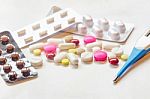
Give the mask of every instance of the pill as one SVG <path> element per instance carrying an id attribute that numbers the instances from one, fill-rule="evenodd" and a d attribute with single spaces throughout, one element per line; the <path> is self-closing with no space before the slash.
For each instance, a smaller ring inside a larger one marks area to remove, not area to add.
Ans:
<path id="1" fill-rule="evenodd" d="M 20 56 L 18 52 L 15 52 L 11 54 L 11 57 L 12 61 L 16 61 L 19 60 Z"/>
<path id="2" fill-rule="evenodd" d="M 109 27 L 109 22 L 106 18 L 102 18 L 98 20 L 98 23 L 100 27 L 101 28 L 105 31 L 108 31 Z"/>
<path id="3" fill-rule="evenodd" d="M 79 44 L 79 40 L 77 39 L 73 39 L 72 38 L 71 43 L 75 43 L 76 46 L 80 45 Z"/>
<path id="4" fill-rule="evenodd" d="M 92 50 L 92 52 L 96 52 L 96 51 L 100 50 L 100 47 L 93 47 Z"/>
<path id="5" fill-rule="evenodd" d="M 33 54 L 36 56 L 40 56 L 41 54 L 41 50 L 39 49 L 35 49 L 34 51 L 33 49 Z"/>
<path id="6" fill-rule="evenodd" d="M 61 64 L 65 66 L 69 65 L 69 60 L 67 59 L 62 59 Z"/>
<path id="7" fill-rule="evenodd" d="M 65 36 L 64 39 L 66 43 L 70 43 L 73 38 L 73 36 L 71 35 L 67 35 L 69 36 Z"/>
<path id="8" fill-rule="evenodd" d="M 75 22 L 75 17 L 68 19 L 68 24 L 71 24 Z"/>
<path id="9" fill-rule="evenodd" d="M 103 51 L 99 51 L 101 50 L 97 51 L 94 53 L 94 57 L 95 61 L 106 61 L 107 59 L 107 53 Z"/>
<path id="10" fill-rule="evenodd" d="M 3 70 L 5 73 L 9 73 L 12 69 L 12 66 L 10 64 L 7 64 L 3 65 Z"/>
<path id="11" fill-rule="evenodd" d="M 33 40 L 33 36 L 31 36 L 24 39 L 24 40 L 26 44 L 32 42 Z"/>
<path id="12" fill-rule="evenodd" d="M 31 27 L 33 28 L 31 29 L 36 30 L 40 28 L 40 24 L 36 24 Z"/>
<path id="13" fill-rule="evenodd" d="M 81 61 L 84 62 L 92 62 L 93 60 L 93 53 L 91 52 L 83 52 L 81 55 Z"/>
<path id="14" fill-rule="evenodd" d="M 15 48 L 16 47 L 12 44 L 7 44 L 6 47 L 6 51 L 7 53 L 11 53 L 14 52 Z"/>
<path id="15" fill-rule="evenodd" d="M 95 35 L 97 37 L 103 37 L 103 30 L 95 26 L 94 26 L 92 30 L 92 31 Z"/>
<path id="16" fill-rule="evenodd" d="M 47 40 L 47 44 L 51 45 L 55 45 L 58 46 L 58 44 L 63 43 L 64 43 L 63 39 L 51 38 Z"/>
<path id="17" fill-rule="evenodd" d="M 17 78 L 17 73 L 15 71 L 11 71 L 8 73 L 8 77 L 10 81 L 15 81 Z"/>
<path id="18" fill-rule="evenodd" d="M 121 21 L 116 21 L 114 24 L 114 26 L 119 33 L 124 33 L 126 30 L 125 24 Z"/>
<path id="19" fill-rule="evenodd" d="M 76 52 L 77 50 L 76 54 L 79 55 L 81 55 L 84 51 L 85 53 L 85 49 L 83 48 L 76 48 Z"/>
<path id="20" fill-rule="evenodd" d="M 109 36 L 110 36 L 112 40 L 119 40 L 120 39 L 120 35 L 119 32 L 115 31 L 117 30 L 111 29 L 109 31 Z"/>
<path id="21" fill-rule="evenodd" d="M 86 34 L 87 32 L 87 27 L 86 26 L 82 24 L 78 24 L 77 28 L 78 32 L 78 33 L 82 34 Z"/>
<path id="22" fill-rule="evenodd" d="M 54 26 L 54 30 L 56 31 L 60 29 L 61 29 L 61 24 L 58 24 Z"/>
<path id="23" fill-rule="evenodd" d="M 47 30 L 43 30 L 45 31 L 39 32 L 39 36 L 42 37 L 47 35 L 47 33 L 48 35 Z"/>
<path id="24" fill-rule="evenodd" d="M 18 36 L 21 37 L 19 36 L 24 36 L 26 32 L 26 30 L 24 29 L 22 30 L 17 32 Z"/>
<path id="25" fill-rule="evenodd" d="M 86 35 L 88 36 L 84 36 L 84 44 L 92 43 L 96 41 L 96 38 L 94 36 Z"/>
<path id="26" fill-rule="evenodd" d="M 0 65 L 2 65 L 6 64 L 7 60 L 5 57 L 1 56 L 0 57 Z"/>
<path id="27" fill-rule="evenodd" d="M 46 57 L 48 60 L 53 60 L 55 56 L 55 53 L 48 53 L 47 52 Z"/>
<path id="28" fill-rule="evenodd" d="M 67 52 L 61 52 L 57 54 L 54 58 L 54 62 L 56 63 L 60 63 L 62 59 L 68 58 L 67 57 Z"/>
<path id="29" fill-rule="evenodd" d="M 67 11 L 60 13 L 61 18 L 63 18 L 67 16 Z"/>
<path id="30" fill-rule="evenodd" d="M 31 72 L 29 67 L 25 67 L 21 69 L 21 72 L 23 77 L 27 77 L 30 76 L 30 72 Z"/>
<path id="31" fill-rule="evenodd" d="M 102 46 L 102 42 L 101 41 L 97 41 L 97 42 L 90 43 L 86 45 L 86 47 L 88 51 L 92 51 L 92 48 L 95 47 L 99 47 L 101 50 Z"/>
<path id="32" fill-rule="evenodd" d="M 47 46 L 43 46 L 45 47 L 43 48 L 45 53 L 55 53 L 57 48 L 56 45 L 45 45 Z"/>
<path id="33" fill-rule="evenodd" d="M 94 23 L 93 24 L 93 20 L 91 16 L 87 15 L 83 16 L 83 23 L 88 27 L 92 27 Z"/>
<path id="34" fill-rule="evenodd" d="M 43 43 L 35 43 L 37 44 L 30 45 L 29 48 L 30 52 L 33 52 L 33 50 L 38 49 L 43 49 L 43 48 L 45 44 Z"/>
<path id="35" fill-rule="evenodd" d="M 68 52 L 71 53 L 77 54 L 77 49 L 69 49 Z"/>
<path id="36" fill-rule="evenodd" d="M 111 52 L 113 53 L 118 57 L 120 57 L 123 53 L 123 49 L 120 47 L 115 47 L 113 48 L 112 48 Z"/>
<path id="37" fill-rule="evenodd" d="M 109 59 L 118 57 L 113 53 L 111 51 L 108 55 L 108 57 Z"/>
<path id="38" fill-rule="evenodd" d="M 66 50 L 75 48 L 77 46 L 73 43 L 60 43 L 58 46 L 59 49 L 62 50 Z"/>
<path id="39" fill-rule="evenodd" d="M 116 43 L 108 42 L 103 42 L 102 47 L 104 50 L 111 51 L 112 49 L 112 48 L 116 47 L 120 47 L 120 44 Z"/>
<path id="40" fill-rule="evenodd" d="M 54 17 L 50 18 L 48 18 L 46 22 L 48 23 L 46 24 L 50 24 L 54 22 Z"/>
<path id="41" fill-rule="evenodd" d="M 113 65 L 118 65 L 119 61 L 118 58 L 108 58 L 109 63 Z"/>
<path id="42" fill-rule="evenodd" d="M 78 64 L 79 60 L 78 62 L 78 56 L 73 53 L 69 53 L 68 52 L 67 57 L 72 65 L 79 65 Z M 78 66 L 74 66 L 76 67 Z"/>
<path id="43" fill-rule="evenodd" d="M 36 68 L 38 68 L 42 66 L 43 64 L 43 59 L 40 57 L 33 57 L 29 59 L 30 61 L 32 66 Z"/>
<path id="44" fill-rule="evenodd" d="M 121 60 L 126 61 L 127 61 L 128 57 L 128 55 L 126 54 L 122 54 L 121 56 Z"/>
<path id="45" fill-rule="evenodd" d="M 3 45 L 7 45 L 9 42 L 9 37 L 5 35 L 4 35 L 0 37 L 0 40 Z"/>

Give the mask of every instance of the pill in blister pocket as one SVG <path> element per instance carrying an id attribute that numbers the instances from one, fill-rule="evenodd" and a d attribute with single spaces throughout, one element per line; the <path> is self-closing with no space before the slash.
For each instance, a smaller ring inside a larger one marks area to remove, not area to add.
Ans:
<path id="1" fill-rule="evenodd" d="M 17 78 L 17 73 L 14 71 L 12 71 L 8 73 L 8 77 L 10 81 L 15 81 Z"/>
<path id="2" fill-rule="evenodd" d="M 31 71 L 30 70 L 28 67 L 25 67 L 21 69 L 22 76 L 24 77 L 28 77 L 29 76 Z"/>
<path id="3" fill-rule="evenodd" d="M 70 43 L 73 38 L 73 35 L 67 35 L 69 36 L 65 36 L 64 39 L 66 43 Z"/>
<path id="4" fill-rule="evenodd" d="M 78 65 L 79 60 L 78 62 L 78 56 L 73 53 L 68 53 L 67 56 L 68 60 L 69 59 L 71 64 L 74 65 Z"/>
<path id="5" fill-rule="evenodd" d="M 1 56 L 0 57 L 0 65 L 2 65 L 6 64 L 7 60 L 5 57 Z"/>
<path id="6" fill-rule="evenodd" d="M 88 36 L 84 36 L 84 42 L 85 44 L 92 43 L 96 41 L 96 38 L 94 36 L 86 35 Z"/>
<path id="7" fill-rule="evenodd" d="M 28 43 L 33 41 L 33 36 L 29 36 L 31 37 L 28 37 L 24 39 L 25 43 Z"/>
<path id="8" fill-rule="evenodd" d="M 35 43 L 37 44 L 30 45 L 29 48 L 30 52 L 31 52 L 36 49 L 43 49 L 43 48 L 45 44 L 43 43 Z"/>
<path id="9" fill-rule="evenodd" d="M 47 19 L 47 24 L 50 24 L 54 22 L 54 17 L 50 18 Z"/>
<path id="10" fill-rule="evenodd" d="M 54 58 L 54 62 L 56 63 L 60 63 L 62 59 L 68 58 L 67 57 L 67 52 L 61 52 L 57 54 Z"/>
<path id="11" fill-rule="evenodd" d="M 77 27 L 78 33 L 85 34 L 87 33 L 87 27 L 83 24 L 78 24 Z"/>
<path id="12" fill-rule="evenodd" d="M 58 46 L 59 49 L 62 50 L 74 49 L 76 46 L 74 43 L 60 43 Z"/>
<path id="13" fill-rule="evenodd" d="M 113 48 L 112 48 L 111 52 L 113 53 L 118 57 L 120 57 L 123 53 L 123 49 L 120 47 L 115 47 Z"/>
<path id="14" fill-rule="evenodd" d="M 22 60 L 18 60 L 16 63 L 16 65 L 18 69 L 22 69 L 25 65 L 25 62 Z"/>
<path id="15" fill-rule="evenodd" d="M 112 49 L 112 48 L 116 47 L 120 47 L 120 44 L 116 43 L 108 42 L 103 42 L 102 47 L 104 50 L 111 51 Z"/>
<path id="16" fill-rule="evenodd" d="M 47 40 L 47 44 L 52 45 L 56 45 L 56 46 L 61 43 L 64 43 L 63 39 L 51 38 Z"/>
<path id="17" fill-rule="evenodd" d="M 75 22 L 75 17 L 68 19 L 68 24 L 71 24 Z"/>
<path id="18" fill-rule="evenodd" d="M 93 24 L 93 20 L 91 16 L 86 15 L 84 16 L 83 17 L 83 23 L 88 27 L 92 27 L 94 23 Z"/>
<path id="19" fill-rule="evenodd" d="M 100 19 L 98 21 L 99 27 L 103 29 L 104 31 L 108 31 L 109 27 L 109 21 L 105 18 Z"/>
<path id="20" fill-rule="evenodd" d="M 18 52 L 15 52 L 11 54 L 11 57 L 12 61 L 16 61 L 20 59 L 20 56 Z"/>
<path id="21" fill-rule="evenodd" d="M 12 68 L 10 64 L 7 64 L 3 65 L 3 70 L 5 73 L 9 73 L 12 69 Z"/>
<path id="22" fill-rule="evenodd" d="M 120 21 L 116 21 L 114 24 L 114 26 L 119 33 L 124 33 L 126 30 L 125 24 L 124 23 Z"/>
<path id="23" fill-rule="evenodd" d="M 103 30 L 99 28 L 96 26 L 94 26 L 92 30 L 96 37 L 103 37 Z"/>
<path id="24" fill-rule="evenodd" d="M 54 26 L 54 29 L 55 31 L 61 29 L 61 24 L 58 24 Z"/>
<path id="25" fill-rule="evenodd" d="M 36 24 L 31 27 L 33 28 L 31 29 L 36 30 L 40 28 L 40 24 Z"/>
<path id="26" fill-rule="evenodd" d="M 5 45 L 9 43 L 9 37 L 5 35 L 3 35 L 3 37 L 2 35 L 0 39 L 2 43 L 4 45 Z"/>
<path id="27" fill-rule="evenodd" d="M 47 35 L 47 33 L 48 35 L 47 30 L 43 30 L 45 31 L 39 32 L 39 36 L 42 37 Z"/>
<path id="28" fill-rule="evenodd" d="M 119 40 L 120 39 L 120 35 L 119 32 L 115 31 L 117 30 L 111 29 L 109 31 L 109 36 L 110 36 L 112 40 Z"/>
<path id="29" fill-rule="evenodd" d="M 86 45 L 86 47 L 88 51 L 92 51 L 92 48 L 95 47 L 99 47 L 101 50 L 102 46 L 102 42 L 101 41 L 97 41 L 97 42 L 90 43 Z"/>
<path id="30" fill-rule="evenodd" d="M 6 47 L 6 51 L 7 53 L 11 53 L 14 52 L 15 48 L 16 47 L 12 44 L 7 44 Z"/>
<path id="31" fill-rule="evenodd" d="M 24 29 L 22 30 L 17 32 L 18 36 L 22 36 L 26 34 L 26 30 Z"/>
<path id="32" fill-rule="evenodd" d="M 60 13 L 61 18 L 63 18 L 67 16 L 67 11 Z"/>
<path id="33" fill-rule="evenodd" d="M 84 62 L 92 62 L 93 60 L 93 53 L 91 52 L 83 52 L 81 55 L 81 61 Z"/>

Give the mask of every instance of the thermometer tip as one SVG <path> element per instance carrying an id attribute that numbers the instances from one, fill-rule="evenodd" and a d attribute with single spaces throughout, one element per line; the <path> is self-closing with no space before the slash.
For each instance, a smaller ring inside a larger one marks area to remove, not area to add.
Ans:
<path id="1" fill-rule="evenodd" d="M 115 83 L 117 83 L 119 78 L 120 77 L 116 77 L 113 81 Z"/>

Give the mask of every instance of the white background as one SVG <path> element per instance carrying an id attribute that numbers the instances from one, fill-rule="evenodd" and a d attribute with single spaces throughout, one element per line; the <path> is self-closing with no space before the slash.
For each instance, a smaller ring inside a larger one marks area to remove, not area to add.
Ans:
<path id="1" fill-rule="evenodd" d="M 88 65 L 82 64 L 77 70 L 70 68 L 66 68 L 59 66 L 54 66 L 54 64 L 44 62 L 44 66 L 38 70 L 39 76 L 37 79 L 26 82 L 12 86 L 7 86 L 4 81 L 0 77 L 0 99 L 42 99 L 40 98 L 47 99 L 149 99 L 150 97 L 150 76 L 149 78 L 150 70 L 150 55 L 147 55 L 141 62 L 137 63 L 135 68 L 124 77 L 117 85 L 113 85 L 112 81 L 114 78 L 117 72 L 123 64 L 121 61 L 120 67 L 115 69 L 110 67 L 108 63 L 104 65 L 105 64 L 92 64 Z M 96 18 L 105 17 L 115 20 L 122 20 L 126 22 L 134 23 L 136 28 L 128 40 L 125 45 L 125 52 L 129 54 L 135 42 L 135 40 L 139 38 L 141 34 L 145 33 L 145 30 L 149 28 L 150 22 L 150 11 L 149 13 L 150 5 L 150 0 L 0 0 L 0 30 L 9 30 L 13 31 L 45 17 L 50 9 L 51 5 L 55 4 L 65 8 L 70 7 L 72 8 L 81 14 L 87 14 L 91 15 Z M 22 50 L 25 52 L 28 57 L 29 53 L 27 49 Z"/>

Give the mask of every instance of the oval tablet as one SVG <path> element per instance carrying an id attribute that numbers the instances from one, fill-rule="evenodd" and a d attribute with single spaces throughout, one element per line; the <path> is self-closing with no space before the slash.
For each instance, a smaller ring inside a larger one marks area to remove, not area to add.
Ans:
<path id="1" fill-rule="evenodd" d="M 112 49 L 112 48 L 116 47 L 120 47 L 120 44 L 116 43 L 108 42 L 103 42 L 102 47 L 104 50 L 111 51 Z"/>
<path id="2" fill-rule="evenodd" d="M 92 43 L 96 41 L 96 38 L 94 36 L 86 35 L 88 36 L 84 36 L 84 42 L 85 44 Z"/>
<path id="3" fill-rule="evenodd" d="M 94 57 L 95 61 L 106 61 L 107 59 L 107 53 L 103 51 L 99 51 L 101 50 L 97 51 L 94 53 Z"/>
<path id="4" fill-rule="evenodd" d="M 47 46 L 43 46 L 45 47 L 43 48 L 45 53 L 55 53 L 57 48 L 56 45 L 45 45 Z"/>
<path id="5" fill-rule="evenodd" d="M 93 60 L 93 53 L 91 52 L 83 52 L 81 55 L 81 61 L 84 62 L 92 62 Z"/>

